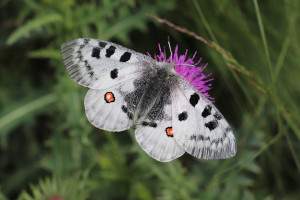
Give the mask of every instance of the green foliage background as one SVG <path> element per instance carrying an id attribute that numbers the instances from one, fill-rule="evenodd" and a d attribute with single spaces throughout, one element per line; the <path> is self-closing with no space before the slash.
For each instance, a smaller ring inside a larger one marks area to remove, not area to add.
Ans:
<path id="1" fill-rule="evenodd" d="M 300 199 L 300 127 L 299 123 L 300 89 L 300 66 L 299 20 L 300 0 L 233 0 L 186 0 L 180 1 L 166 0 L 162 1 L 156 0 L 87 0 L 83 1 L 67 0 L 0 0 L 0 199 L 38 200 L 81 199 L 239 199 L 247 200 L 258 199 L 272 200 L 277 199 Z M 238 152 L 235 157 L 227 160 L 209 161 L 199 160 L 187 155 L 169 163 L 160 163 L 150 158 L 136 143 L 133 130 L 121 133 L 111 133 L 97 129 L 88 123 L 84 111 L 83 100 L 87 89 L 73 82 L 65 70 L 60 54 L 60 46 L 64 41 L 79 37 L 98 38 L 115 42 L 140 52 L 157 52 L 157 43 L 165 45 L 169 34 L 173 45 L 178 43 L 182 53 L 188 48 L 191 55 L 197 49 L 204 61 L 209 63 L 205 73 L 213 72 L 213 89 L 209 92 L 215 99 L 215 104 L 231 124 L 238 141 Z M 205 39 L 213 41 L 216 47 L 222 47 L 232 54 L 227 54 L 218 48 L 213 48 L 186 34 L 146 16 L 146 13 L 161 17 L 198 34 Z"/>

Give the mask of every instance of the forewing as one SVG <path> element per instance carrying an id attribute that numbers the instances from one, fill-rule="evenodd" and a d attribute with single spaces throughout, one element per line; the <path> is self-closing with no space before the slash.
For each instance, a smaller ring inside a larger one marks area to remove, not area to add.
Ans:
<path id="1" fill-rule="evenodd" d="M 95 127 L 109 131 L 116 132 L 123 131 L 129 129 L 133 122 L 133 114 L 134 110 L 128 110 L 128 104 L 124 99 L 126 95 L 134 90 L 133 83 L 134 79 L 127 81 L 123 84 L 118 85 L 113 87 L 101 90 L 94 89 L 90 89 L 87 94 L 84 101 L 86 114 L 88 119 Z"/>
<path id="2" fill-rule="evenodd" d="M 232 157 L 236 154 L 236 145 L 235 138 L 228 123 L 218 109 L 186 80 L 182 78 L 173 90 L 172 93 L 172 112 L 174 133 L 174 137 L 179 144 L 185 149 L 185 151 L 194 156 L 201 159 L 224 159 Z"/>
<path id="3" fill-rule="evenodd" d="M 130 79 L 134 78 L 136 73 L 140 73 L 144 68 L 153 66 L 154 59 L 126 48 L 120 45 L 105 41 L 96 39 L 87 39 L 79 38 L 63 43 L 61 48 L 62 58 L 68 72 L 73 80 L 82 85 L 94 89 L 104 89 L 109 88 L 117 84 L 122 83 Z"/>

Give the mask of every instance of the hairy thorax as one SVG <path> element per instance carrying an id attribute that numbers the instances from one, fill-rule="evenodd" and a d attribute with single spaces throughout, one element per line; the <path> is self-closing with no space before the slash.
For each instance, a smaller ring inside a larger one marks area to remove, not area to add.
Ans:
<path id="1" fill-rule="evenodd" d="M 153 120 L 161 120 L 164 115 L 163 111 L 165 106 L 171 103 L 170 91 L 174 86 L 176 84 L 177 80 L 176 76 L 180 75 L 175 72 L 173 63 L 157 62 L 156 65 L 149 68 L 144 72 L 141 78 L 134 81 L 135 91 L 126 95 L 125 100 L 128 104 L 129 110 L 135 110 L 133 117 L 134 122 L 144 121 L 143 120 L 142 116 L 148 116 L 149 119 Z"/>

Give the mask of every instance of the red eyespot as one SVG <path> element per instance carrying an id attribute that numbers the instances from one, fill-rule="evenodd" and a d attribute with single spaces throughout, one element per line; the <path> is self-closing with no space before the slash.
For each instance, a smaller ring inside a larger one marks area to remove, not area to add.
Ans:
<path id="1" fill-rule="evenodd" d="M 108 103 L 114 102 L 115 100 L 115 98 L 112 92 L 107 92 L 104 96 L 105 101 Z"/>
<path id="2" fill-rule="evenodd" d="M 172 137 L 173 137 L 173 131 L 172 127 L 167 127 L 166 130 L 167 136 Z"/>

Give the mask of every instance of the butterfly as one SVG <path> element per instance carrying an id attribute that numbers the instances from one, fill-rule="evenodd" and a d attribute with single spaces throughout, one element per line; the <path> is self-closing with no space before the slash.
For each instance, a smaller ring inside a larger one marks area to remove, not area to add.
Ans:
<path id="1" fill-rule="evenodd" d="M 91 124 L 100 129 L 115 132 L 127 130 L 132 126 L 136 127 L 135 136 L 138 144 L 151 157 L 161 162 L 169 162 L 181 156 L 186 152 L 200 159 L 224 159 L 232 157 L 236 154 L 236 141 L 231 128 L 226 120 L 214 105 L 189 82 L 174 70 L 174 63 L 158 62 L 149 56 L 134 51 L 111 42 L 95 39 L 78 38 L 63 43 L 61 47 L 62 58 L 67 71 L 73 80 L 83 86 L 90 88 L 84 99 L 85 110 L 87 118 Z"/>

